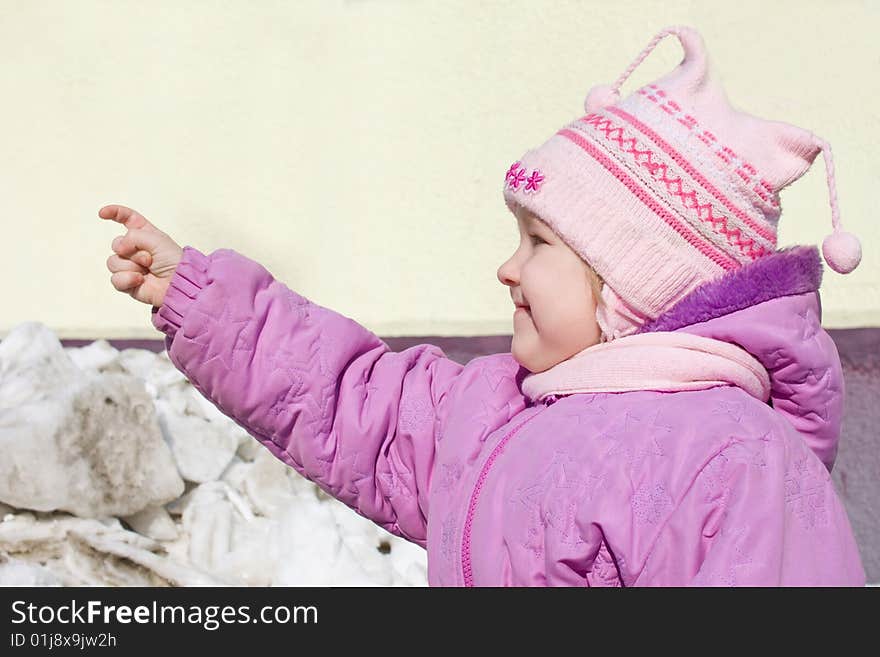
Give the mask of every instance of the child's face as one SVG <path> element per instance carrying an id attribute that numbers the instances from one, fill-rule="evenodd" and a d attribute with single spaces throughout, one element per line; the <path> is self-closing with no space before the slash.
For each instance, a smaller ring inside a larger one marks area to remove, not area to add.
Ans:
<path id="1" fill-rule="evenodd" d="M 517 219 L 520 235 L 520 245 L 514 253 L 498 270 L 498 277 L 502 284 L 509 286 L 513 302 L 527 304 L 529 309 L 515 311 L 513 321 L 514 327 L 511 351 L 516 361 L 533 373 L 541 372 L 583 350 L 600 342 L 601 330 L 596 320 L 596 301 L 588 276 L 590 270 L 586 262 L 552 231 L 546 223 L 527 210 L 517 206 Z"/>

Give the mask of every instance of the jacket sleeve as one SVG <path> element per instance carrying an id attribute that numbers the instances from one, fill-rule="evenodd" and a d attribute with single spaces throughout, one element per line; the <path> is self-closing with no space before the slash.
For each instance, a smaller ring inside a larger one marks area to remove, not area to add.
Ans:
<path id="1" fill-rule="evenodd" d="M 442 428 L 448 394 L 464 366 L 446 357 L 439 347 L 425 343 L 394 353 L 384 341 L 353 320 L 314 303 L 286 287 L 259 264 L 230 249 L 219 249 L 207 256 L 186 245 L 161 307 L 153 309 L 152 324 L 164 334 L 169 359 L 183 372 L 196 389 L 285 463 L 360 514 L 395 534 L 426 547 L 429 484 L 434 464 L 435 442 Z"/>
<path id="2" fill-rule="evenodd" d="M 636 583 L 648 586 L 865 586 L 865 573 L 846 512 L 838 497 L 827 469 L 803 442 L 774 452 L 766 448 L 773 433 L 760 440 L 748 441 L 731 438 L 726 447 L 702 468 L 659 534 Z"/>

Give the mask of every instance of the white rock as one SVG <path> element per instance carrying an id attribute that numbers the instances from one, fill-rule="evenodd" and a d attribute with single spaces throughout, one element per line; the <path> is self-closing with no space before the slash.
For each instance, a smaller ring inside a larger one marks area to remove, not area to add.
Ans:
<path id="1" fill-rule="evenodd" d="M 393 579 L 393 572 L 391 560 L 378 549 L 381 543 L 387 540 L 388 533 L 372 521 L 355 513 L 348 507 L 336 499 L 328 503 L 333 513 L 345 546 L 355 556 L 352 560 L 358 565 L 363 577 L 380 583 L 384 586 L 391 586 Z"/>
<path id="2" fill-rule="evenodd" d="M 130 348 L 122 351 L 117 359 L 121 366 L 130 374 L 144 381 L 149 380 L 152 371 L 155 367 L 156 361 L 156 354 L 149 350 L 138 348 Z"/>
<path id="3" fill-rule="evenodd" d="M 243 482 L 243 490 L 257 513 L 263 516 L 272 516 L 279 509 L 290 505 L 296 494 L 296 483 L 288 474 L 289 466 L 276 459 L 267 449 L 263 449 L 257 455 L 247 472 Z"/>
<path id="4" fill-rule="evenodd" d="M 266 586 L 270 581 L 274 566 L 275 556 L 268 550 L 270 525 L 254 517 L 250 512 L 246 517 L 240 513 L 241 505 L 229 499 L 237 495 L 225 482 L 209 482 L 198 487 L 192 494 L 182 516 L 182 526 L 189 536 L 189 560 L 195 566 L 218 575 L 227 580 L 248 584 L 262 582 Z M 259 559 L 254 559 L 254 554 L 259 554 Z"/>
<path id="5" fill-rule="evenodd" d="M 149 372 L 148 380 L 154 384 L 157 388 L 162 389 L 176 385 L 180 385 L 191 386 L 185 376 L 170 360 L 166 351 L 163 350 L 155 355 L 152 368 Z"/>
<path id="6" fill-rule="evenodd" d="M 427 554 L 425 549 L 414 543 L 397 536 L 387 534 L 385 540 L 390 543 L 391 549 L 387 556 L 390 561 L 394 576 L 395 586 L 427 586 Z"/>
<path id="7" fill-rule="evenodd" d="M 0 452 L 0 501 L 15 507 L 43 511 L 64 510 L 86 518 L 133 514 L 150 505 L 163 504 L 182 494 L 183 485 L 167 445 L 163 442 L 153 404 L 139 380 L 127 375 L 86 373 L 75 365 L 51 332 L 40 324 L 28 323 L 15 327 L 0 344 Z M 21 394 L 29 388 L 30 395 Z"/>
<path id="8" fill-rule="evenodd" d="M 171 516 L 181 516 L 193 498 L 195 491 L 200 485 L 199 483 L 187 481 L 185 484 L 185 493 L 178 498 L 166 504 L 165 507 Z"/>
<path id="9" fill-rule="evenodd" d="M 190 415 L 180 415 L 164 400 L 160 399 L 155 402 L 163 435 L 172 452 L 181 476 L 187 480 L 202 483 L 218 479 L 231 461 L 238 447 L 238 438 L 220 430 L 212 423 L 202 418 Z"/>
<path id="10" fill-rule="evenodd" d="M 123 541 L 115 540 L 111 537 L 97 536 L 85 533 L 79 536 L 96 550 L 115 555 L 136 563 L 151 571 L 164 581 L 179 586 L 220 586 L 234 584 L 234 580 L 225 580 L 220 577 L 205 572 L 191 566 L 177 563 L 151 551 L 137 547 Z"/>
<path id="11" fill-rule="evenodd" d="M 233 488 L 240 493 L 245 494 L 244 485 L 245 480 L 251 467 L 251 463 L 242 460 L 236 453 L 233 457 L 229 464 L 220 477 L 221 480 L 227 483 Z"/>
<path id="12" fill-rule="evenodd" d="M 178 415 L 182 416 L 187 414 L 187 400 L 189 395 L 188 388 L 192 387 L 191 384 L 185 383 L 174 385 L 170 385 L 160 391 L 159 399 L 156 400 L 157 408 L 160 412 L 167 410 L 172 411 Z"/>
<path id="13" fill-rule="evenodd" d="M 294 586 L 389 586 L 394 584 L 394 571 L 387 556 L 379 552 L 373 523 L 357 515 L 338 501 L 320 502 L 316 500 L 285 509 L 277 515 L 280 525 L 280 543 L 284 556 L 279 562 L 275 585 Z M 335 520 L 345 516 L 345 526 L 340 526 Z M 354 516 L 367 524 L 351 520 L 350 516 Z"/>
<path id="14" fill-rule="evenodd" d="M 224 556 L 230 549 L 234 509 L 226 498 L 225 489 L 217 482 L 211 482 L 200 486 L 189 494 L 190 500 L 182 513 L 182 526 L 190 537 L 189 550 L 189 559 L 192 564 L 209 571 L 218 569 Z"/>
<path id="15" fill-rule="evenodd" d="M 136 513 L 123 518 L 135 532 L 159 540 L 175 540 L 179 534 L 175 523 L 166 509 L 161 506 L 151 506 Z"/>
<path id="16" fill-rule="evenodd" d="M 332 515 L 326 504 L 317 502 L 309 508 L 298 507 L 284 509 L 278 516 L 278 534 L 277 543 L 283 547 L 284 558 L 279 561 L 275 584 L 283 586 L 327 586 L 334 578 L 336 570 L 341 566 L 340 555 L 343 546 L 341 537 Z"/>
<path id="17" fill-rule="evenodd" d="M 184 388 L 183 394 L 186 401 L 185 414 L 194 416 L 220 424 L 223 428 L 227 428 L 227 422 L 231 419 L 224 414 L 209 400 L 205 397 L 193 386 L 189 385 Z"/>
<path id="18" fill-rule="evenodd" d="M 0 555 L 0 586 L 59 586 L 63 583 L 51 570 L 39 564 Z"/>
<path id="19" fill-rule="evenodd" d="M 34 411 L 54 402 L 57 395 L 83 374 L 66 353 L 54 333 L 39 322 L 25 322 L 14 327 L 0 343 L 0 426 L 14 425 Z"/>
<path id="20" fill-rule="evenodd" d="M 0 551 L 30 563 L 42 563 L 60 579 L 63 585 L 169 586 L 192 586 L 221 585 L 231 583 L 170 559 L 163 554 L 161 545 L 153 540 L 120 528 L 112 527 L 93 519 L 83 519 L 61 514 L 37 518 L 30 514 L 22 514 L 13 521 L 0 524 Z"/>
<path id="21" fill-rule="evenodd" d="M 90 371 L 96 374 L 117 361 L 120 351 L 111 345 L 107 340 L 99 339 L 85 346 L 76 348 L 65 348 L 65 350 L 75 365 L 84 371 Z"/>
<path id="22" fill-rule="evenodd" d="M 237 454 L 243 461 L 253 461 L 261 451 L 268 451 L 259 441 L 247 434 L 247 439 L 241 441 L 237 450 Z"/>
<path id="23" fill-rule="evenodd" d="M 270 586 L 274 584 L 278 561 L 281 555 L 278 542 L 274 539 L 277 534 L 277 521 L 260 517 L 254 517 L 247 522 L 237 519 L 233 523 L 232 549 L 224 557 L 221 572 L 228 578 L 236 577 L 240 584 L 251 586 Z"/>

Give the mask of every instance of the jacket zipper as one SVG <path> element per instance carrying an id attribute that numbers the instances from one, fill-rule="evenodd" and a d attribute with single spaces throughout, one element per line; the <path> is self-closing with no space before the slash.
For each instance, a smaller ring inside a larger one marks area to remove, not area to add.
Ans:
<path id="1" fill-rule="evenodd" d="M 465 587 L 474 587 L 471 558 L 471 531 L 477 500 L 491 467 L 509 440 L 526 424 L 539 415 L 559 398 L 554 395 L 541 401 L 546 405 L 544 409 L 534 414 L 522 422 L 505 435 L 493 450 L 483 467 L 471 496 L 463 530 L 462 547 L 462 571 Z"/>

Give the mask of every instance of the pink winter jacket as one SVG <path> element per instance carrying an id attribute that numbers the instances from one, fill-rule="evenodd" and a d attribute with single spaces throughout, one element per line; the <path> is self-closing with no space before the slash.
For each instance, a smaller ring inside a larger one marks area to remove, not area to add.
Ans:
<path id="1" fill-rule="evenodd" d="M 359 513 L 389 531 L 427 548 L 429 585 L 498 586 L 865 585 L 865 574 L 847 515 L 829 475 L 836 453 L 843 411 L 844 383 L 836 346 L 821 325 L 820 287 L 822 268 L 816 247 L 797 247 L 765 257 L 697 289 L 642 330 L 684 331 L 736 343 L 764 363 L 772 382 L 771 401 L 766 404 L 733 385 L 675 392 L 579 393 L 535 403 L 523 395 L 520 385 L 527 372 L 507 352 L 480 357 L 462 365 L 446 357 L 438 346 L 422 344 L 397 352 L 356 321 L 312 302 L 277 281 L 263 266 L 230 249 L 218 249 L 208 256 L 187 245 L 161 307 L 153 309 L 153 325 L 164 333 L 168 356 L 201 393 L 284 462 Z"/>

